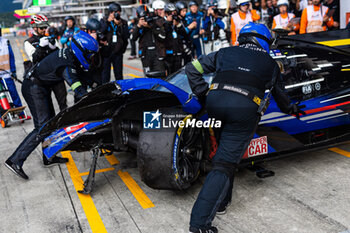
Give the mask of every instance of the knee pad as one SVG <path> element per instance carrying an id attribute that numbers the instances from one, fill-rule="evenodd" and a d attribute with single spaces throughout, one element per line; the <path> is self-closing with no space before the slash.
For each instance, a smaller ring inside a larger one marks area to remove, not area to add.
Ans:
<path id="1" fill-rule="evenodd" d="M 218 161 L 214 161 L 213 164 L 212 170 L 216 170 L 225 173 L 228 177 L 229 179 L 233 179 L 235 168 L 236 170 L 237 164 L 230 163 L 226 162 Z"/>

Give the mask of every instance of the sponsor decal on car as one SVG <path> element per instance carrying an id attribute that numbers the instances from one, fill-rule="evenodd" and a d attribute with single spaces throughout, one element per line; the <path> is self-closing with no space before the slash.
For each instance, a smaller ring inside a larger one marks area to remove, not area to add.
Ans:
<path id="1" fill-rule="evenodd" d="M 252 139 L 245 153 L 244 158 L 257 156 L 265 154 L 269 153 L 268 152 L 268 145 L 267 136 L 263 136 L 258 138 Z"/>
<path id="2" fill-rule="evenodd" d="M 68 134 L 70 134 L 76 131 L 77 131 L 77 130 L 82 128 L 88 124 L 88 122 L 85 122 L 75 125 L 64 128 L 64 131 Z"/>
<path id="3" fill-rule="evenodd" d="M 179 137 L 176 133 L 175 142 L 174 140 L 173 155 L 173 165 L 172 165 L 174 174 L 175 176 L 176 181 L 179 177 L 177 166 L 177 153 L 179 138 Z"/>
<path id="4" fill-rule="evenodd" d="M 76 137 L 76 136 L 85 132 L 87 132 L 87 129 L 85 128 L 83 128 L 74 133 L 70 135 L 69 134 L 70 139 L 72 139 Z"/>
<path id="5" fill-rule="evenodd" d="M 306 94 L 311 94 L 312 92 L 312 85 L 309 84 L 307 85 L 302 86 L 302 90 L 303 94 L 308 95 Z"/>

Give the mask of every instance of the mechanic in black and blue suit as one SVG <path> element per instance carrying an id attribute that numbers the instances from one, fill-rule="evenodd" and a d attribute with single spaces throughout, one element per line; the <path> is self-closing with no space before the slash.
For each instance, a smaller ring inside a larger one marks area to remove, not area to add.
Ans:
<path id="1" fill-rule="evenodd" d="M 32 72 L 28 72 L 22 84 L 22 93 L 28 105 L 34 121 L 34 128 L 26 137 L 11 156 L 5 162 L 6 167 L 19 176 L 24 179 L 29 179 L 22 168 L 25 161 L 35 148 L 42 142 L 43 138 L 38 135 L 40 128 L 55 115 L 54 109 L 51 97 L 51 87 L 64 79 L 74 92 L 76 100 L 80 99 L 87 92 L 84 87 L 85 71 L 89 70 L 93 56 L 97 53 L 99 47 L 97 41 L 85 31 L 81 31 L 71 38 L 71 44 L 69 48 L 60 49 L 53 52 L 38 63 Z M 53 157 L 49 162 L 43 154 L 44 165 L 47 166 L 68 162 L 68 158 Z"/>
<path id="2" fill-rule="evenodd" d="M 190 224 L 190 232 L 214 233 L 219 231 L 211 223 L 217 212 L 225 213 L 227 207 L 231 201 L 234 176 L 234 172 L 255 132 L 261 115 L 260 111 L 266 89 L 270 89 L 279 108 L 285 113 L 294 114 L 298 117 L 303 112 L 297 104 L 293 104 L 279 85 L 280 71 L 279 67 L 269 54 L 269 48 L 271 41 L 271 34 L 267 27 L 261 24 L 250 23 L 243 27 L 238 38 L 239 46 L 223 48 L 206 56 L 202 56 L 187 65 L 185 70 L 192 90 L 202 103 L 206 102 L 206 107 L 209 117 L 222 121 L 222 126 L 216 133 L 218 148 L 213 159 L 213 167 L 206 179 L 192 210 Z M 206 74 L 216 72 L 210 88 L 201 76 Z"/>
<path id="3" fill-rule="evenodd" d="M 77 28 L 75 25 L 75 20 L 73 16 L 66 16 L 64 20 L 65 20 L 66 28 L 63 33 L 62 37 L 61 37 L 60 41 L 63 47 L 69 47 L 71 42 L 72 37 L 80 30 L 78 26 Z"/>
<path id="4" fill-rule="evenodd" d="M 195 1 L 190 1 L 188 4 L 189 9 L 190 7 L 190 12 L 187 13 L 185 17 L 186 25 L 188 25 L 186 29 L 188 33 L 189 33 L 193 44 L 193 48 L 192 55 L 197 58 L 202 54 L 202 52 L 200 40 L 200 36 L 199 34 L 201 26 L 201 21 L 203 17 L 203 13 L 198 11 L 198 3 Z"/>

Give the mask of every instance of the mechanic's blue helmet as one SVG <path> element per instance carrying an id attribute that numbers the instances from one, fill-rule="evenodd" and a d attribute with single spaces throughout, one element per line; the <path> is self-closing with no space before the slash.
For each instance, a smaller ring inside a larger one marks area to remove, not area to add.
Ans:
<path id="1" fill-rule="evenodd" d="M 269 48 L 272 42 L 272 37 L 270 32 L 268 28 L 264 25 L 251 22 L 250 22 L 244 26 L 241 30 L 239 34 L 238 40 L 239 44 L 252 43 L 253 43 L 261 47 L 269 53 Z"/>
<path id="2" fill-rule="evenodd" d="M 79 61 L 85 70 L 90 68 L 90 66 L 92 58 L 97 52 L 99 48 L 98 42 L 91 36 L 87 33 L 83 31 L 79 31 L 76 35 L 73 36 L 71 46 L 72 51 L 75 56 Z"/>

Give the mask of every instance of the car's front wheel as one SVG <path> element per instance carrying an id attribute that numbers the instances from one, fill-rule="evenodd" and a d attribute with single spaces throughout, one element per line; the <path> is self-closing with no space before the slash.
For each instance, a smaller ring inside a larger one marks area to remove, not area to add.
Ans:
<path id="1" fill-rule="evenodd" d="M 209 150 L 208 145 L 207 137 L 204 129 L 188 127 L 179 128 L 152 130 L 142 130 L 139 136 L 139 144 L 137 152 L 138 156 L 139 171 L 142 179 L 149 187 L 157 189 L 165 189 L 182 190 L 190 187 L 193 182 L 198 178 L 200 170 L 200 165 L 203 158 L 205 158 Z"/>

